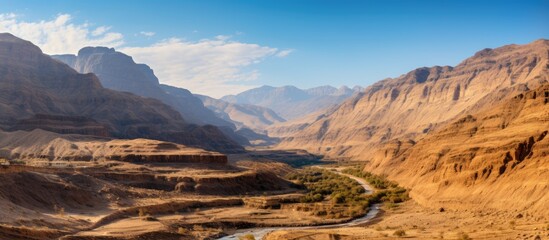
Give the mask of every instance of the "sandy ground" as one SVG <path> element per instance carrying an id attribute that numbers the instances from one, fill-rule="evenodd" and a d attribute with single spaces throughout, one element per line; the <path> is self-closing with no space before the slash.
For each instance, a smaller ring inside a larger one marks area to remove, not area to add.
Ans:
<path id="1" fill-rule="evenodd" d="M 365 239 L 394 239 L 398 238 L 415 239 L 534 239 L 549 239 L 549 219 L 537 219 L 527 216 L 519 218 L 479 212 L 453 212 L 447 211 L 441 212 L 427 209 L 410 200 L 393 209 L 387 209 L 369 224 L 359 227 L 308 230 L 300 231 L 278 231 L 270 234 L 264 239 L 271 240 L 291 239 L 295 240 L 316 239 L 342 239 L 346 240 Z M 397 230 L 405 231 L 405 236 L 400 237 L 394 236 Z"/>

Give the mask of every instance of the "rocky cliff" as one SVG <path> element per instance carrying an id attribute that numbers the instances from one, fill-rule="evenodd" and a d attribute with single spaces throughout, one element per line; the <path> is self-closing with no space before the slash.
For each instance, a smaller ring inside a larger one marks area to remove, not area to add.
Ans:
<path id="1" fill-rule="evenodd" d="M 485 49 L 454 67 L 419 68 L 398 78 L 384 80 L 372 85 L 359 95 L 330 110 L 302 129 L 285 138 L 281 145 L 287 148 L 300 146 L 332 158 L 345 158 L 365 161 L 366 170 L 385 175 L 411 190 L 411 196 L 422 205 L 437 208 L 498 212 L 503 211 L 542 216 L 547 214 L 549 182 L 549 144 L 547 136 L 549 128 L 549 40 L 540 40 L 524 45 L 509 45 L 494 49 Z"/>
<path id="2" fill-rule="evenodd" d="M 219 118 L 211 111 L 205 107 L 200 100 L 194 96 L 187 89 L 180 89 L 176 92 L 169 88 L 165 89 L 161 87 L 158 79 L 154 74 L 153 70 L 146 64 L 136 64 L 131 57 L 112 48 L 100 47 L 85 47 L 80 50 L 77 55 L 52 55 L 53 58 L 65 63 L 80 73 L 93 73 L 97 76 L 104 87 L 115 90 L 129 92 L 141 96 L 157 99 L 170 106 L 181 114 L 187 122 L 200 125 L 209 124 L 217 126 L 225 126 L 234 127 L 232 124 Z"/>
<path id="3" fill-rule="evenodd" d="M 300 146 L 316 153 L 324 154 L 329 157 L 340 157 L 369 160 L 376 149 L 388 143 L 392 145 L 392 140 L 398 139 L 405 144 L 409 140 L 414 141 L 437 127 L 462 116 L 468 112 L 483 109 L 526 90 L 535 88 L 549 79 L 548 61 L 549 41 L 539 40 L 525 45 L 510 45 L 495 49 L 485 49 L 454 67 L 447 66 L 441 67 L 419 68 L 397 78 L 383 80 L 367 87 L 364 91 L 325 113 L 307 126 L 287 136 L 280 146 L 285 148 Z"/>
<path id="4" fill-rule="evenodd" d="M 371 163 L 366 166 L 368 170 L 386 174 L 403 185 L 412 189 L 411 194 L 421 204 L 437 208 L 442 207 L 456 209 L 480 209 L 492 211 L 507 210 L 540 216 L 549 214 L 547 206 L 549 202 L 549 134 L 549 82 L 536 89 L 521 93 L 499 104 L 492 105 L 489 109 L 471 113 L 442 127 L 438 130 L 426 135 L 416 143 L 407 143 L 393 144 L 379 150 L 373 157 Z"/>
<path id="5" fill-rule="evenodd" d="M 242 147 L 228 138 L 218 129 L 206 126 L 202 127 L 186 123 L 178 112 L 158 100 L 140 97 L 129 93 L 119 92 L 103 88 L 94 74 L 80 74 L 68 66 L 42 53 L 40 49 L 31 43 L 20 39 L 4 32 L 0 37 L 0 114 L 0 129 L 12 129 L 26 119 L 31 119 L 37 114 L 76 117 L 84 117 L 107 127 L 109 136 L 125 138 L 148 138 L 172 141 L 188 145 L 229 152 L 242 151 Z"/>

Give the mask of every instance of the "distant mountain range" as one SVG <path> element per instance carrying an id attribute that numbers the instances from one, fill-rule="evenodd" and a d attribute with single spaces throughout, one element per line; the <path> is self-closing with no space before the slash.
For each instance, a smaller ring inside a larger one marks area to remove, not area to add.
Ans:
<path id="1" fill-rule="evenodd" d="M 244 150 L 241 146 L 229 138 L 214 126 L 201 126 L 190 124 L 182 118 L 180 113 L 160 101 L 104 88 L 95 74 L 81 74 L 65 64 L 46 55 L 34 44 L 3 32 L 0 36 L 0 113 L 0 128 L 7 130 L 29 130 L 37 128 L 63 133 L 102 135 L 123 138 L 147 138 L 163 140 L 225 152 L 238 152 Z M 143 66 L 139 66 L 126 74 L 134 74 L 138 72 L 152 81 L 151 72 Z M 86 49 L 84 56 L 91 53 L 93 49 Z"/>
<path id="2" fill-rule="evenodd" d="M 298 117 L 339 103 L 361 89 L 357 86 L 353 89 L 344 86 L 338 89 L 330 86 L 324 86 L 303 90 L 290 86 L 276 88 L 264 86 L 260 88 L 247 91 L 232 97 L 224 97 L 225 100 L 219 100 L 205 96 L 194 95 L 186 89 L 160 84 L 152 69 L 145 64 L 136 64 L 131 57 L 112 48 L 100 47 L 85 47 L 79 51 L 77 55 L 53 55 L 52 57 L 70 66 L 80 73 L 94 73 L 104 87 L 119 91 L 129 92 L 140 96 L 152 98 L 159 100 L 177 110 L 186 122 L 201 125 L 210 124 L 218 127 L 228 136 L 240 144 L 245 145 L 249 144 L 246 138 L 235 133 L 235 129 L 248 128 L 258 133 L 265 133 L 265 129 L 272 125 L 286 120 L 277 113 L 279 111 L 290 118 Z M 245 134 L 248 138 L 252 134 Z M 275 110 L 268 109 L 273 106 Z M 258 96 L 264 97 L 259 100 Z"/>
<path id="3" fill-rule="evenodd" d="M 294 86 L 273 87 L 271 86 L 262 86 L 262 87 L 251 89 L 235 95 L 227 95 L 220 99 L 230 103 L 256 105 L 274 110 L 280 116 L 287 120 L 295 119 L 320 110 L 325 109 L 338 104 L 356 93 L 360 92 L 363 88 L 357 86 L 351 89 L 345 86 L 338 88 L 330 86 L 323 86 L 307 89 L 300 89 Z"/>
<path id="4" fill-rule="evenodd" d="M 162 86 L 151 68 L 145 64 L 136 64 L 131 57 L 120 52 L 116 52 L 114 48 L 98 47 L 85 47 L 78 52 L 78 55 L 54 55 L 53 58 L 65 63 L 81 73 L 95 73 L 103 86 L 107 88 L 119 91 L 129 92 L 140 96 L 157 99 L 170 106 L 175 110 L 179 112 L 185 121 L 194 124 L 202 125 L 209 124 L 218 127 L 222 132 L 233 140 L 242 145 L 249 145 L 249 141 L 246 138 L 235 133 L 236 127 L 232 122 L 217 117 L 215 113 L 205 107 L 200 99 L 194 96 L 191 92 L 186 89 L 173 87 L 166 85 Z"/>
<path id="5" fill-rule="evenodd" d="M 194 95 L 201 99 L 205 106 L 212 110 L 220 117 L 235 124 L 239 128 L 249 128 L 259 133 L 264 133 L 266 128 L 274 124 L 285 122 L 286 120 L 278 115 L 276 112 L 268 108 L 247 104 L 239 104 L 231 103 L 202 95 Z"/>
<path id="6" fill-rule="evenodd" d="M 145 64 L 136 64 L 131 57 L 112 48 L 100 47 L 85 47 L 80 50 L 77 55 L 53 55 L 52 57 L 67 64 L 80 73 L 93 73 L 97 76 L 104 87 L 115 90 L 129 92 L 140 96 L 153 98 L 161 101 L 178 111 L 187 122 L 201 125 L 208 124 L 219 126 L 228 126 L 235 128 L 230 122 L 220 119 L 211 111 L 204 107 L 202 103 L 199 99 L 192 95 L 190 91 L 181 88 L 175 93 L 171 93 L 167 92 L 161 87 L 158 79 L 151 68 Z"/>

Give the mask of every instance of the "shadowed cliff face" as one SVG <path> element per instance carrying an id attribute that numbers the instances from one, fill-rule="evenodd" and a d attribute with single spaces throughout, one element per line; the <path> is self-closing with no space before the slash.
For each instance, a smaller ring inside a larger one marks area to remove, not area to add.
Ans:
<path id="1" fill-rule="evenodd" d="M 77 55 L 54 55 L 53 58 L 65 63 L 80 73 L 95 73 L 104 87 L 115 90 L 129 92 L 140 96 L 153 98 L 161 101 L 180 113 L 187 122 L 200 125 L 209 124 L 217 126 L 225 126 L 234 128 L 234 125 L 227 121 L 220 119 L 211 111 L 203 106 L 201 101 L 185 89 L 175 92 L 162 89 L 158 79 L 151 68 L 145 64 L 136 64 L 131 57 L 120 52 L 115 51 L 113 48 L 100 47 L 85 47 L 80 50 Z"/>
<path id="2" fill-rule="evenodd" d="M 383 80 L 368 87 L 360 94 L 333 108 L 303 129 L 297 129 L 294 134 L 286 134 L 286 139 L 281 143 L 281 147 L 300 147 L 332 157 L 348 157 L 363 160 L 370 160 L 373 152 L 378 148 L 394 139 L 416 139 L 449 121 L 461 117 L 468 112 L 483 109 L 526 90 L 535 88 L 549 79 L 548 62 L 549 44 L 547 40 L 540 40 L 526 45 L 510 45 L 495 49 L 485 49 L 454 67 L 442 67 L 420 68 L 397 78 Z"/>
<path id="3" fill-rule="evenodd" d="M 104 126 L 109 130 L 108 135 L 116 137 L 133 138 L 149 138 L 170 141 L 222 151 L 242 151 L 242 147 L 226 137 L 219 129 L 191 125 L 185 122 L 178 112 L 157 100 L 136 96 L 132 94 L 114 91 L 103 88 L 94 74 L 80 74 L 66 65 L 57 61 L 42 53 L 40 49 L 31 43 L 17 38 L 10 34 L 0 34 L 0 113 L 0 127 L 4 129 L 11 129 L 23 119 L 32 119 L 37 114 L 64 116 L 78 116 L 91 119 Z M 63 129 L 59 125 L 52 129 Z"/>

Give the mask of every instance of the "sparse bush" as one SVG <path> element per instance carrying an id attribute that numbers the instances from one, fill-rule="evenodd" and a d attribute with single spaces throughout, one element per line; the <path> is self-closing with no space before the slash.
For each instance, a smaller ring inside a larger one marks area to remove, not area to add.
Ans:
<path id="1" fill-rule="evenodd" d="M 177 232 L 179 233 L 177 234 L 185 235 L 189 233 L 188 229 L 181 227 L 179 227 Z"/>
<path id="2" fill-rule="evenodd" d="M 458 235 L 458 239 L 461 240 L 471 240 L 473 239 L 469 237 L 467 233 L 463 232 L 459 232 Z"/>
<path id="3" fill-rule="evenodd" d="M 255 240 L 255 237 L 251 234 L 245 234 L 247 235 L 240 236 L 239 239 L 240 240 Z"/>
<path id="4" fill-rule="evenodd" d="M 143 217 L 147 215 L 146 212 L 146 210 L 142 208 L 139 208 L 138 211 L 138 215 L 139 217 Z"/>
<path id="5" fill-rule="evenodd" d="M 398 207 L 398 205 L 394 203 L 390 202 L 387 202 L 384 204 L 387 209 L 393 209 Z"/>
<path id="6" fill-rule="evenodd" d="M 396 230 L 393 234 L 394 236 L 401 237 L 406 236 L 406 232 L 404 230 L 400 229 L 401 230 Z"/>
<path id="7" fill-rule="evenodd" d="M 193 230 L 196 231 L 203 231 L 206 229 L 201 225 L 193 225 Z"/>
<path id="8" fill-rule="evenodd" d="M 60 216 L 65 216 L 65 211 L 64 207 L 59 207 L 58 205 L 54 205 L 54 211 Z"/>
<path id="9" fill-rule="evenodd" d="M 327 211 L 325 210 L 321 210 L 317 211 L 313 214 L 316 216 L 325 216 L 327 215 Z"/>

